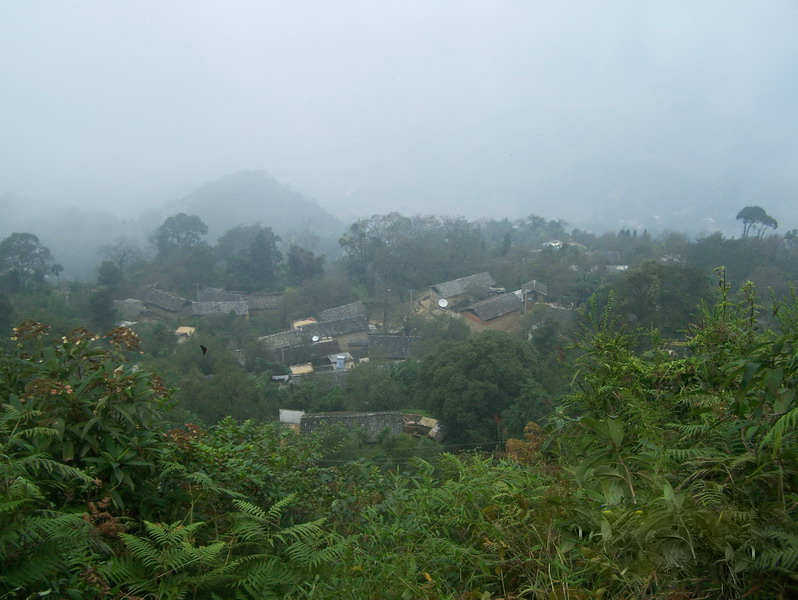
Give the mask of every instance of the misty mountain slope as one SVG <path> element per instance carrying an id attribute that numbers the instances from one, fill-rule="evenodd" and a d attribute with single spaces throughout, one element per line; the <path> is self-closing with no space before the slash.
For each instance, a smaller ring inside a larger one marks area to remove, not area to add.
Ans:
<path id="1" fill-rule="evenodd" d="M 123 236 L 140 243 L 143 248 L 147 248 L 147 238 L 155 226 L 150 215 L 145 215 L 135 219 L 126 219 L 109 212 L 87 208 L 65 203 L 61 204 L 30 197 L 18 196 L 8 193 L 0 196 L 0 241 L 15 232 L 31 233 L 37 236 L 42 244 L 50 250 L 55 262 L 63 266 L 62 278 L 84 281 L 93 281 L 96 276 L 97 267 L 103 259 L 100 253 L 101 247 Z"/>
<path id="2" fill-rule="evenodd" d="M 283 185 L 264 171 L 241 171 L 226 176 L 214 182 L 205 184 L 167 208 L 168 215 L 182 212 L 199 216 L 209 228 L 209 241 L 213 241 L 228 229 L 241 225 L 259 224 L 270 227 L 282 237 L 291 232 L 310 233 L 321 238 L 341 235 L 345 226 L 315 202 Z"/>

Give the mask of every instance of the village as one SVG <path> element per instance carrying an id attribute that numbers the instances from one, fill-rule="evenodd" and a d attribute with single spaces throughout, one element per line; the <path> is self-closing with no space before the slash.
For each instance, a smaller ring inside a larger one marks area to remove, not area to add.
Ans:
<path id="1" fill-rule="evenodd" d="M 289 329 L 258 338 L 258 342 L 271 361 L 284 366 L 288 372 L 284 375 L 271 375 L 274 384 L 287 389 L 308 380 L 324 380 L 327 384 L 342 386 L 352 368 L 371 361 L 388 365 L 412 358 L 422 337 L 406 334 L 402 327 L 387 327 L 384 314 L 369 315 L 365 304 L 360 300 L 291 321 Z M 549 300 L 547 286 L 542 282 L 533 279 L 510 293 L 498 286 L 489 272 L 480 273 L 436 284 L 410 293 L 410 300 L 403 308 L 406 315 L 420 318 L 442 316 L 461 320 L 473 332 L 492 330 L 516 333 L 523 317 L 535 309 L 542 319 L 568 320 L 572 318 L 572 310 Z M 278 294 L 250 294 L 210 287 L 198 291 L 195 299 L 187 299 L 151 286 L 141 299 L 130 298 L 116 302 L 116 308 L 123 317 L 122 325 L 132 326 L 139 322 L 192 323 L 178 326 L 173 331 L 179 345 L 188 342 L 202 329 L 202 318 L 211 315 L 233 315 L 244 319 L 260 315 L 278 315 L 284 299 Z M 374 442 L 380 432 L 386 430 L 392 434 L 404 433 L 443 441 L 446 427 L 431 417 L 394 411 L 376 412 L 310 413 L 280 408 L 279 422 L 303 433 L 314 432 L 328 425 L 338 425 L 348 430 L 359 428 L 365 431 L 369 441 Z M 235 349 L 236 357 L 241 358 L 240 349 Z"/>

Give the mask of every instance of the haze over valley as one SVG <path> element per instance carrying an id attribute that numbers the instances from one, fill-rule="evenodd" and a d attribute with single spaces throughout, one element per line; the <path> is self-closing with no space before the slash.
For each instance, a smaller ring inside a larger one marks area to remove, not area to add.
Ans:
<path id="1" fill-rule="evenodd" d="M 798 221 L 797 81 L 791 67 L 798 62 L 798 45 L 793 34 L 798 8 L 791 2 L 680 2 L 658 5 L 627 1 L 606 4 L 518 2 L 401 2 L 367 6 L 360 2 L 268 4 L 257 2 L 51 3 L 5 3 L 0 10 L 0 83 L 4 109 L 0 115 L 0 235 L 52 220 L 61 226 L 102 220 L 107 234 L 132 230 L 148 236 L 174 206 L 227 176 L 242 171 L 262 171 L 345 224 L 374 213 L 461 215 L 467 218 L 521 218 L 534 213 L 592 231 L 635 229 L 736 233 L 735 215 L 742 206 L 760 204 L 784 224 Z M 228 221 L 260 220 L 249 205 Z M 282 230 L 285 213 L 262 223 Z"/>

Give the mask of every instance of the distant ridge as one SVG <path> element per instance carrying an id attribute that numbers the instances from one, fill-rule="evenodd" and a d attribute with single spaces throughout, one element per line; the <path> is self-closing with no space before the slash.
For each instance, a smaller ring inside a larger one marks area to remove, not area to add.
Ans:
<path id="1" fill-rule="evenodd" d="M 251 225 L 257 223 L 271 227 L 279 236 L 291 231 L 310 231 L 321 237 L 340 234 L 344 229 L 344 225 L 315 202 L 279 182 L 265 171 L 250 170 L 229 174 L 216 181 L 205 184 L 176 202 L 165 207 L 169 215 L 183 212 L 199 216 L 209 228 L 208 240 L 212 242 L 228 229 L 241 225 Z"/>

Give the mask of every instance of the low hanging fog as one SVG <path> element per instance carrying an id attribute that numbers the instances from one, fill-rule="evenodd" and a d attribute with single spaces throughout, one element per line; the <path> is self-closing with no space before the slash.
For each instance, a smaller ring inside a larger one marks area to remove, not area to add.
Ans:
<path id="1" fill-rule="evenodd" d="M 399 2 L 4 2 L 0 8 L 0 202 L 2 235 L 55 213 L 109 212 L 145 230 L 197 188 L 240 170 L 263 171 L 347 223 L 360 216 L 391 211 L 503 218 L 538 214 L 592 230 L 626 227 L 736 232 L 735 214 L 745 205 L 762 205 L 785 226 L 796 226 L 798 99 L 796 22 L 798 7 L 794 2 L 517 2 L 405 1 Z"/>

